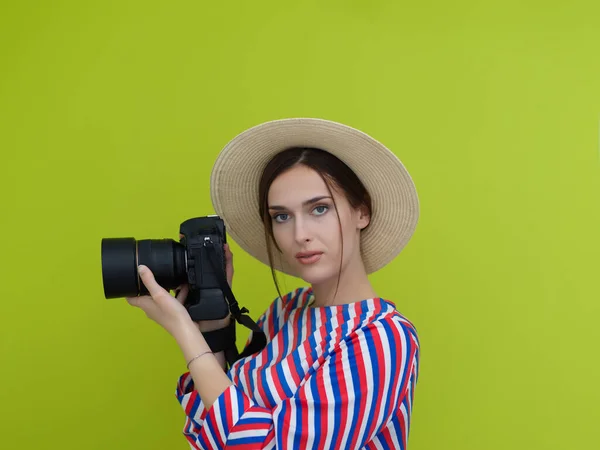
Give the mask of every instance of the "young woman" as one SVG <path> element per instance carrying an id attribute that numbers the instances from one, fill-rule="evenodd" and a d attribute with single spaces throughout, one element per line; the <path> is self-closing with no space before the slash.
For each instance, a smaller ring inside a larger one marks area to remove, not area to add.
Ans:
<path id="1" fill-rule="evenodd" d="M 379 296 L 367 277 L 397 256 L 413 234 L 418 218 L 418 200 L 414 184 L 401 162 L 386 147 L 364 133 L 341 124 L 318 119 L 287 119 L 264 123 L 239 135 L 224 148 L 215 163 L 211 179 L 211 194 L 216 213 L 224 219 L 229 235 L 248 253 L 271 267 L 279 295 L 256 321 L 268 341 L 262 350 L 239 359 L 228 368 L 222 354 L 213 354 L 201 333 L 226 326 L 229 319 L 198 324 L 192 322 L 184 306 L 186 287 L 175 298 L 157 284 L 149 268 L 140 266 L 140 277 L 151 295 L 127 300 L 171 333 L 183 352 L 189 371 L 181 376 L 175 393 L 186 414 L 184 434 L 193 449 L 249 448 L 310 449 L 359 449 L 406 448 L 419 364 L 419 341 L 415 327 L 396 308 L 394 303 Z M 301 278 L 308 285 L 281 296 L 276 280 L 275 270 Z M 227 280 L 231 286 L 233 274 L 233 256 L 226 245 Z"/>

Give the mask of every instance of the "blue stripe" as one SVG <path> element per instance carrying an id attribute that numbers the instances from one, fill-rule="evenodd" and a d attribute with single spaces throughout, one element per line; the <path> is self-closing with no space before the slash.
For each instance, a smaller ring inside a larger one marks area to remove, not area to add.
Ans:
<path id="1" fill-rule="evenodd" d="M 217 420 L 223 418 L 220 421 L 224 430 L 225 440 L 230 432 L 230 424 L 226 417 L 227 417 L 226 398 L 230 395 L 227 388 L 217 399 L 219 405 L 219 409 L 223 412 L 222 415 L 217 418 Z M 233 398 L 232 403 L 237 403 L 238 407 L 237 406 L 238 411 L 243 408 L 243 404 L 244 403 L 240 402 L 239 395 L 237 389 L 234 389 L 234 394 Z M 237 420 L 237 417 L 232 417 L 234 424 Z M 218 422 L 216 426 L 219 426 Z"/>
<path id="2" fill-rule="evenodd" d="M 212 436 L 216 441 L 220 440 L 219 436 L 220 436 L 216 431 L 213 425 L 213 421 L 211 420 L 210 419 L 210 415 L 207 415 L 206 419 L 203 424 L 203 427 L 207 427 L 208 429 L 208 434 Z"/>
<path id="3" fill-rule="evenodd" d="M 376 407 L 379 402 L 381 397 L 380 388 L 381 384 L 378 379 L 379 367 L 378 356 L 377 358 L 376 347 L 373 343 L 373 333 L 370 328 L 365 328 L 363 334 L 367 344 L 368 352 L 372 366 L 372 369 L 365 367 L 365 371 L 367 374 L 370 372 L 373 384 L 371 387 L 373 388 L 373 394 L 371 399 L 371 403 L 366 405 L 367 410 L 366 413 L 368 417 L 366 430 L 371 423 L 373 423 L 377 409 Z M 363 441 L 366 436 L 363 436 Z"/>
<path id="4" fill-rule="evenodd" d="M 394 357 L 394 347 L 396 339 L 394 338 L 400 338 L 395 331 L 395 323 L 389 323 L 389 321 L 382 320 L 381 322 L 384 333 L 387 340 L 384 344 L 388 345 L 390 349 L 390 357 L 387 363 L 389 365 L 390 373 L 389 385 L 388 387 L 389 391 L 382 394 L 385 402 L 384 411 L 386 415 L 390 414 L 390 409 L 397 399 L 392 397 L 394 394 L 394 382 L 396 379 L 396 375 L 399 369 L 397 358 Z"/>
<path id="5" fill-rule="evenodd" d="M 331 388 L 335 402 L 332 409 L 333 415 L 333 425 L 329 422 L 328 427 L 335 429 L 332 438 L 332 443 L 335 444 L 338 434 L 341 430 L 339 430 L 339 425 L 341 421 L 341 414 L 345 414 L 345 408 L 343 411 L 342 408 L 343 404 L 341 400 L 342 396 L 341 395 L 340 383 L 335 370 L 338 364 L 343 363 L 343 355 L 338 353 L 333 355 L 330 361 L 328 361 L 329 365 L 329 377 Z"/>
<path id="6" fill-rule="evenodd" d="M 292 370 L 295 370 L 296 374 L 300 375 L 303 372 L 302 363 L 299 350 L 303 343 L 301 340 L 303 324 L 305 323 L 305 320 L 296 320 L 295 336 L 298 336 L 298 341 L 296 347 L 287 355 L 291 355 L 294 367 L 289 368 Z M 309 329 L 305 336 L 305 340 L 311 334 Z M 304 309 L 297 314 L 304 314 Z M 315 348 L 312 345 L 311 348 Z"/>
<path id="7" fill-rule="evenodd" d="M 355 394 L 355 401 L 353 409 L 353 421 L 357 421 L 360 416 L 360 405 L 363 395 L 363 388 L 361 384 L 357 367 L 357 361 L 356 357 L 357 349 L 359 354 L 361 354 L 360 348 L 358 349 L 355 347 L 359 344 L 353 342 L 348 344 L 348 348 L 347 352 L 348 357 L 349 369 L 353 384 L 353 390 Z M 351 431 L 355 432 L 350 434 L 349 439 L 351 440 L 354 433 L 360 432 L 356 427 Z"/>
<path id="8" fill-rule="evenodd" d="M 332 322 L 331 320 L 332 316 L 332 312 L 331 308 L 326 308 L 325 311 L 325 318 L 323 322 L 322 320 L 322 324 L 325 323 L 325 337 L 326 343 L 324 347 L 325 352 L 327 352 L 327 350 L 330 346 L 331 340 L 332 340 L 331 333 L 333 330 Z M 328 354 L 324 352 L 324 356 L 328 356 Z"/>
<path id="9" fill-rule="evenodd" d="M 289 398 L 294 394 L 291 390 L 285 377 L 285 374 L 283 369 L 283 365 L 280 362 L 275 365 L 275 368 L 278 380 L 279 383 L 284 392 L 284 399 Z M 283 336 L 283 347 L 279 353 L 282 357 L 280 361 L 282 361 L 284 355 L 289 355 L 288 347 L 289 343 L 289 331 L 290 325 L 288 321 L 282 329 L 281 332 Z"/>
<path id="10" fill-rule="evenodd" d="M 296 449 L 301 448 L 300 444 L 302 433 L 302 410 L 308 405 L 303 405 L 299 399 L 296 397 L 291 400 L 296 411 L 296 419 L 293 436 L 293 441 L 292 448 Z M 307 402 L 310 403 L 310 397 Z M 306 424 L 309 426 L 311 424 Z"/>
<path id="11" fill-rule="evenodd" d="M 347 336 L 350 330 L 350 317 L 349 310 L 348 308 L 344 308 L 342 312 L 342 320 L 343 318 L 342 324 L 340 328 L 341 329 L 340 334 L 343 337 Z"/>
<path id="12" fill-rule="evenodd" d="M 303 289 L 298 289 L 294 292 L 293 301 L 293 302 L 291 310 L 295 309 L 299 306 L 302 295 Z"/>
<path id="13" fill-rule="evenodd" d="M 308 423 L 302 424 L 297 431 L 301 434 L 312 434 L 314 438 L 312 449 L 320 449 L 320 442 L 322 438 L 322 429 L 323 431 L 321 413 L 321 404 L 327 400 L 325 399 L 321 399 L 320 394 L 317 388 L 317 381 L 315 376 L 311 376 L 309 383 L 310 385 L 315 408 L 314 409 L 313 422 L 310 421 L 310 414 Z M 310 428 L 306 432 L 302 429 L 306 427 Z"/>
<path id="14" fill-rule="evenodd" d="M 317 344 L 315 335 L 316 329 L 316 309 L 310 307 L 309 312 L 311 324 L 311 328 L 308 332 L 309 342 L 309 346 L 311 350 L 310 355 L 310 360 L 315 361 L 317 358 L 318 353 L 317 350 Z M 308 369 L 311 370 L 313 369 Z"/>
<path id="15" fill-rule="evenodd" d="M 236 445 L 249 444 L 258 444 L 264 442 L 265 438 L 262 434 L 261 435 L 253 436 L 249 437 L 239 438 L 228 440 L 228 448 L 233 446 L 233 449 Z"/>
<path id="16" fill-rule="evenodd" d="M 257 372 L 260 383 L 264 388 L 265 393 L 267 398 L 265 400 L 269 406 L 270 405 L 275 406 L 276 404 L 275 400 L 271 392 L 272 387 L 268 381 L 266 375 L 267 371 L 263 369 Z M 266 352 L 265 352 L 266 362 L 263 357 L 263 367 L 269 367 L 271 364 L 274 356 L 273 349 L 273 340 L 265 346 Z"/>
<path id="17" fill-rule="evenodd" d="M 282 402 L 279 417 L 281 419 L 285 419 L 287 415 L 288 410 L 290 409 L 289 404 L 288 402 Z M 284 433 L 276 433 L 276 448 L 285 448 L 288 447 L 284 445 L 283 441 Z M 279 429 L 284 430 L 287 428 L 285 423 L 281 424 L 279 424 Z"/>
<path id="18" fill-rule="evenodd" d="M 331 361 L 330 370 L 330 376 L 332 391 L 335 399 L 341 399 L 341 381 L 336 374 L 335 368 L 337 364 L 343 364 L 344 360 L 344 355 L 335 355 Z M 342 317 L 343 321 L 340 330 L 341 336 L 346 336 L 350 327 L 350 319 L 349 308 L 344 308 L 342 312 Z M 344 405 L 340 402 L 337 402 L 334 407 L 334 424 L 341 424 L 341 416 L 346 413 L 346 409 L 347 405 Z M 337 433 L 334 433 L 332 442 L 336 444 L 338 436 Z M 346 370 L 342 367 L 342 373 Z M 341 409 L 343 405 L 344 409 Z"/>
<path id="19" fill-rule="evenodd" d="M 261 415 L 259 416 L 254 416 L 250 414 L 251 415 L 247 415 L 240 419 L 236 425 L 246 425 L 248 424 L 257 425 L 272 424 L 273 420 L 271 416 L 266 418 Z M 269 413 L 272 411 L 266 411 L 265 412 Z"/>
<path id="20" fill-rule="evenodd" d="M 248 364 L 248 369 L 242 370 L 243 365 L 241 363 L 238 367 L 237 372 L 237 376 L 235 379 L 241 380 L 243 378 L 247 378 L 243 376 L 245 371 L 248 375 L 248 385 L 249 393 L 253 393 L 256 392 L 256 387 L 253 375 L 256 371 L 257 361 L 257 357 L 248 357 L 252 359 L 244 364 Z"/>
<path id="21" fill-rule="evenodd" d="M 201 423 L 200 423 L 194 419 L 198 411 L 200 404 L 201 400 L 199 395 L 196 395 L 194 400 L 191 402 L 192 406 L 190 410 L 189 416 L 193 423 L 198 424 L 196 425 L 201 426 Z M 192 394 L 187 394 L 190 395 Z"/>
<path id="22" fill-rule="evenodd" d="M 396 442 L 399 446 L 399 450 L 406 450 L 404 444 L 404 439 L 401 426 L 400 427 L 400 422 L 403 418 L 399 415 L 396 415 L 391 422 L 391 424 L 390 428 L 393 428 L 397 437 L 397 442 Z M 392 438 L 391 434 L 390 436 L 390 440 Z"/>

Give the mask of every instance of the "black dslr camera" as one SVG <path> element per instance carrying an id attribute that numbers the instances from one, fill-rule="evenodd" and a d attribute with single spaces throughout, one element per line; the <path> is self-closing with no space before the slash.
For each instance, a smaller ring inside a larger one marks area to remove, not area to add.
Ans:
<path id="1" fill-rule="evenodd" d="M 226 281 L 224 245 L 226 241 L 226 231 L 224 222 L 219 216 L 211 215 L 187 220 L 180 224 L 180 239 L 179 243 L 172 239 L 159 239 L 137 240 L 131 237 L 125 238 L 103 238 L 101 247 L 102 273 L 105 298 L 132 297 L 149 294 L 138 275 L 137 268 L 140 263 L 150 268 L 158 284 L 167 290 L 172 290 L 183 284 L 189 284 L 189 292 L 184 305 L 194 321 L 223 319 L 230 313 L 225 291 L 230 289 Z"/>

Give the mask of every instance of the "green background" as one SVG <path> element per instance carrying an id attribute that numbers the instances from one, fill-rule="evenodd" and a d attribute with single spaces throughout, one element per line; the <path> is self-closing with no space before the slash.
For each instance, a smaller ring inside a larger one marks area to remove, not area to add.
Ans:
<path id="1" fill-rule="evenodd" d="M 185 369 L 184 358 L 168 334 L 122 300 L 103 299 L 99 252 L 101 237 L 177 238 L 179 223 L 189 217 L 212 213 L 208 183 L 212 162 L 224 144 L 242 130 L 264 121 L 293 116 L 323 117 L 358 127 L 390 146 L 406 165 L 418 186 L 423 212 L 416 235 L 398 259 L 372 277 L 379 294 L 392 300 L 418 327 L 423 351 L 409 446 L 412 450 L 449 449 L 600 449 L 599 275 L 600 235 L 600 7 L 596 1 L 338 1 L 170 2 L 118 0 L 98 2 L 64 1 L 1 2 L 0 11 L 0 174 L 1 202 L 0 447 L 7 449 L 187 449 L 182 433 L 184 416 L 174 396 L 177 378 Z M 268 269 L 232 244 L 236 264 L 235 293 L 256 319 L 276 294 Z M 284 287 L 292 290 L 300 281 L 287 278 Z M 240 345 L 248 334 L 239 328 Z"/>

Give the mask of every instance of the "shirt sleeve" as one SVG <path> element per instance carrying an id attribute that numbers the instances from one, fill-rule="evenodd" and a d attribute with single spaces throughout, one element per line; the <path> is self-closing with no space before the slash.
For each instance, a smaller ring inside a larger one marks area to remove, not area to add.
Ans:
<path id="1" fill-rule="evenodd" d="M 261 407 L 235 385 L 229 386 L 208 410 L 203 405 L 197 391 L 193 390 L 189 374 L 182 376 L 178 389 L 178 398 L 186 414 L 184 433 L 192 449 L 258 449 L 275 448 L 289 450 L 300 448 L 339 449 L 360 449 L 385 427 L 398 408 L 416 380 L 415 370 L 418 341 L 406 324 L 392 316 L 373 322 L 354 332 L 341 341 L 320 366 L 300 387 L 292 397 L 284 400 L 273 409 Z M 277 379 L 277 383 L 286 383 L 285 379 Z"/>

